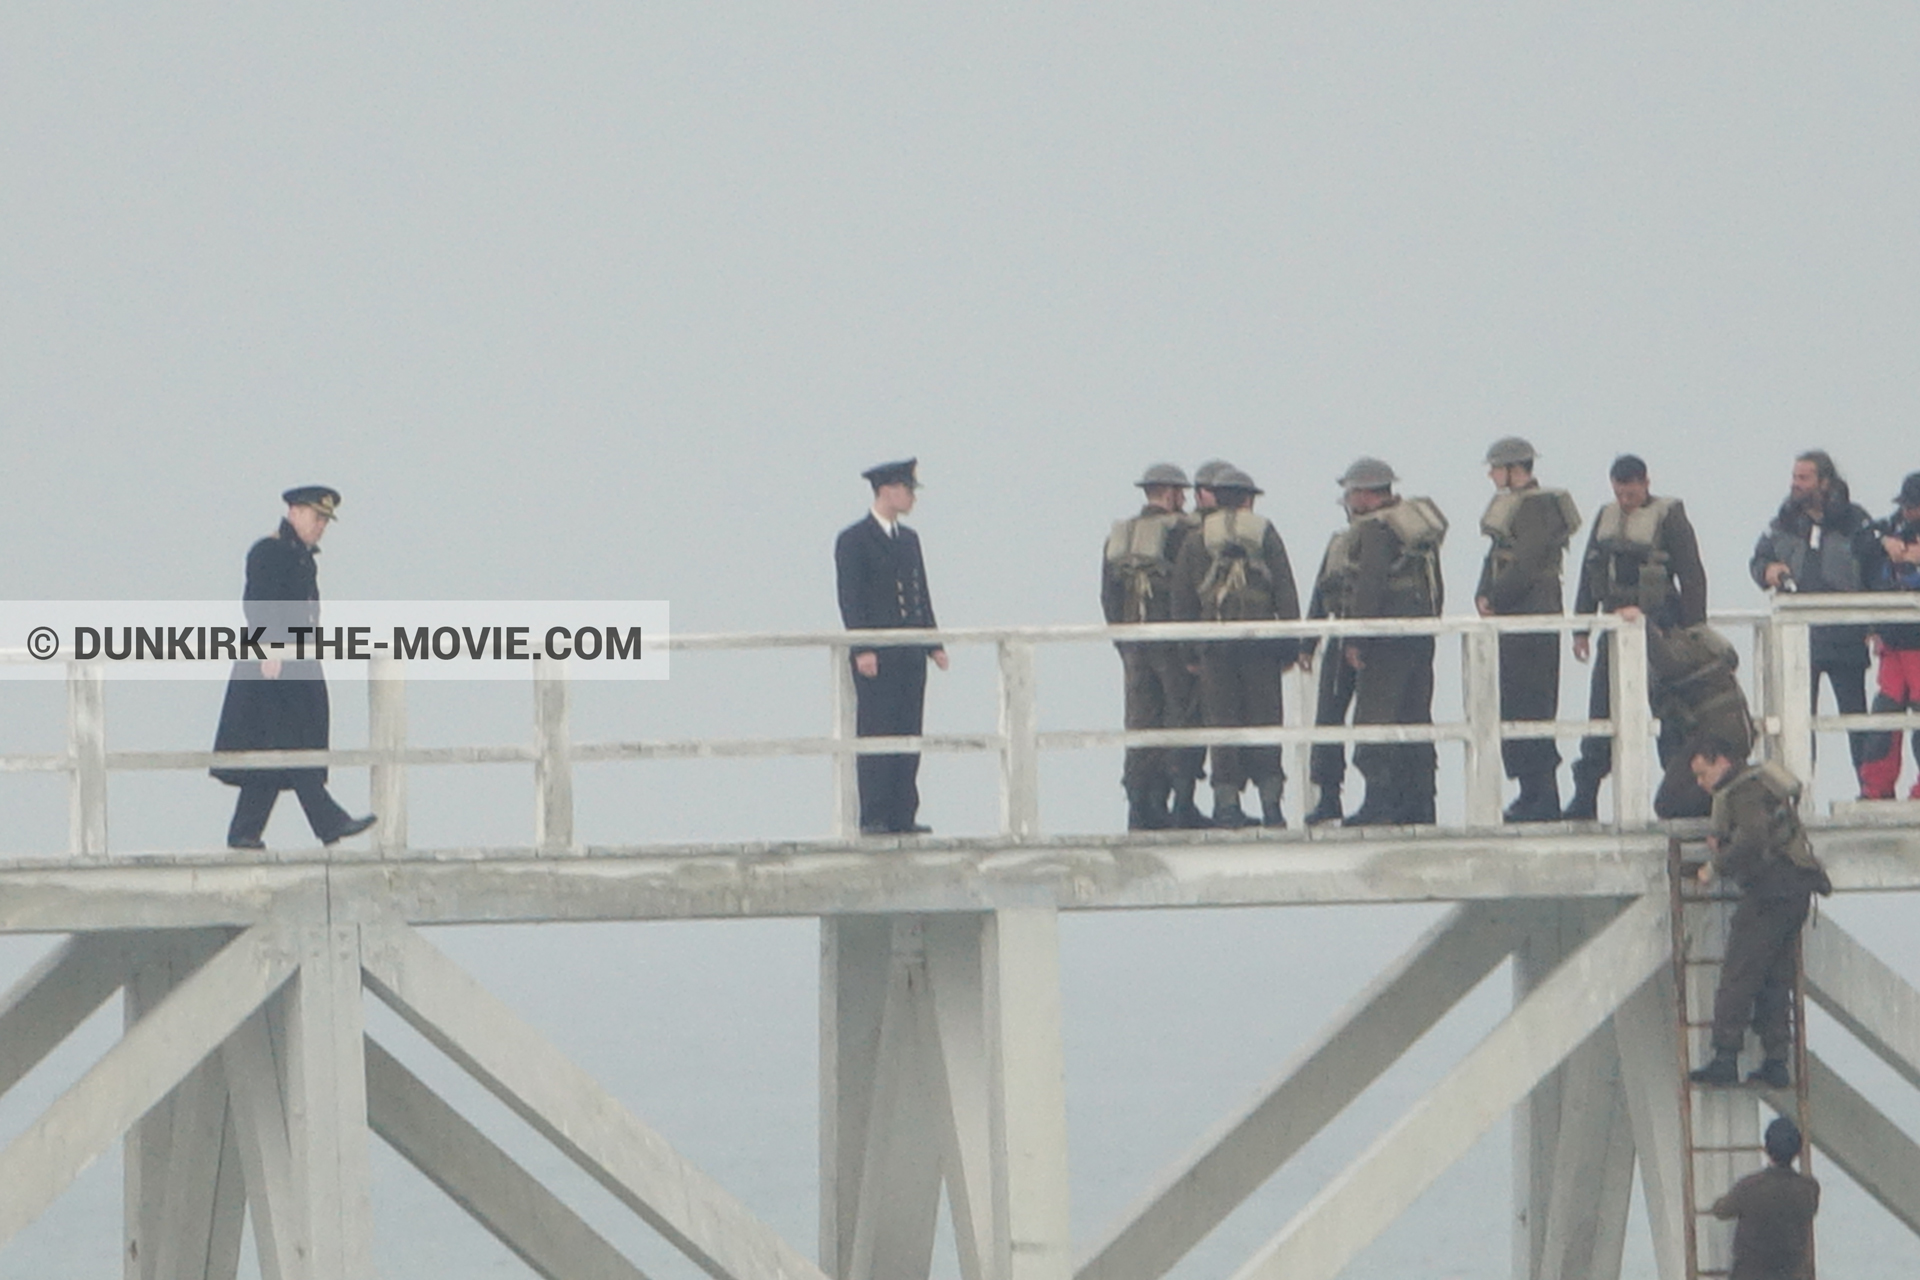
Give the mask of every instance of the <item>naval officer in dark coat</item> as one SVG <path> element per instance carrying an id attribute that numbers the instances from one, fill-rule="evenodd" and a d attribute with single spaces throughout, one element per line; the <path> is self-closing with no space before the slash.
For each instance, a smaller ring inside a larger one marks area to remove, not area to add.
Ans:
<path id="1" fill-rule="evenodd" d="M 272 656 L 263 661 L 239 660 L 232 670 L 216 734 L 215 751 L 322 750 L 329 748 L 329 699 L 320 662 L 314 658 Z M 316 553 L 340 501 L 339 492 L 324 486 L 304 486 L 282 494 L 289 508 L 276 533 L 255 543 L 247 557 L 243 601 L 248 628 L 263 628 L 262 646 L 294 641 L 290 628 L 319 626 Z M 240 790 L 228 835 L 228 846 L 238 849 L 264 849 L 263 833 L 280 791 L 293 789 L 317 838 L 328 845 L 368 829 L 377 819 L 372 815 L 354 818 L 332 798 L 326 787 L 328 772 L 324 766 L 289 768 L 213 768 L 210 773 L 219 780 Z"/>
<path id="2" fill-rule="evenodd" d="M 863 473 L 875 493 L 870 513 L 839 534 L 834 550 L 839 604 L 844 624 L 851 630 L 936 627 L 918 536 L 900 520 L 913 509 L 917 487 L 917 458 L 875 466 Z M 857 697 L 857 736 L 913 736 L 921 733 L 927 660 L 944 670 L 950 665 L 944 648 L 937 645 L 893 645 L 852 649 Z M 923 834 L 931 829 L 916 822 L 918 753 L 859 755 L 857 768 L 861 834 Z"/>

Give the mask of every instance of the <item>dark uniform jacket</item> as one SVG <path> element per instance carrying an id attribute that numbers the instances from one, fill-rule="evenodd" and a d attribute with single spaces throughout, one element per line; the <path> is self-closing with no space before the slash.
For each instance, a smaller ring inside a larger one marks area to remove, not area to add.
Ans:
<path id="1" fill-rule="evenodd" d="M 1710 1208 L 1715 1217 L 1736 1220 L 1729 1280 L 1809 1280 L 1812 1276 L 1812 1222 L 1818 1207 L 1821 1189 L 1815 1180 L 1779 1164 L 1741 1179 Z"/>
<path id="2" fill-rule="evenodd" d="M 897 536 L 891 537 L 872 513 L 841 532 L 836 542 L 835 559 L 839 604 L 843 622 L 848 629 L 936 628 L 918 534 L 896 521 Z M 940 646 L 918 646 L 928 653 Z M 854 649 L 856 656 L 868 649 Z"/>
<path id="3" fill-rule="evenodd" d="M 1665 567 L 1669 587 L 1666 604 L 1653 619 L 1663 625 L 1693 626 L 1707 620 L 1707 581 L 1695 533 L 1680 501 L 1673 500 L 1655 532 L 1654 548 L 1666 556 Z M 1598 543 L 1609 512 L 1619 505 L 1615 502 L 1602 508 L 1592 525 L 1576 592 L 1574 613 L 1613 612 L 1630 604 L 1646 608 L 1637 591 L 1630 593 L 1625 584 L 1630 576 L 1621 556 L 1608 556 Z M 1614 564 L 1613 587 L 1609 589 L 1609 560 Z"/>
<path id="4" fill-rule="evenodd" d="M 1563 609 L 1562 568 L 1564 552 L 1574 531 L 1569 525 L 1559 498 L 1534 482 L 1510 495 L 1499 495 L 1489 509 L 1489 517 L 1502 502 L 1518 499 L 1505 535 L 1496 539 L 1484 561 L 1475 596 L 1486 599 L 1496 615 L 1559 614 Z"/>
<path id="5" fill-rule="evenodd" d="M 1779 794 L 1764 765 L 1735 769 L 1713 794 L 1712 828 L 1718 844 L 1712 860 L 1717 871 L 1737 883 L 1744 895 L 1763 898 L 1789 898 L 1831 891 L 1831 884 L 1814 853 L 1791 800 Z"/>
<path id="6" fill-rule="evenodd" d="M 1872 590 L 1920 591 L 1920 567 L 1903 563 L 1894 563 L 1876 543 L 1869 585 Z M 1905 651 L 1920 650 L 1920 623 L 1881 623 L 1872 628 L 1887 647 Z M 1909 543 L 1920 541 L 1920 524 L 1908 524 L 1897 510 L 1887 523 L 1889 534 Z"/>
<path id="7" fill-rule="evenodd" d="M 1220 612 L 1201 596 L 1201 587 L 1213 565 L 1213 554 L 1208 550 L 1204 531 L 1206 522 L 1221 519 L 1224 507 L 1203 513 L 1202 523 L 1184 538 L 1175 564 L 1173 614 L 1175 620 L 1221 621 Z M 1265 616 L 1278 620 L 1294 620 L 1300 617 L 1299 599 L 1286 548 L 1269 521 L 1261 539 L 1260 559 L 1272 603 Z M 1298 652 L 1298 640 L 1276 639 L 1253 642 L 1270 651 L 1285 665 L 1294 662 Z M 1253 620 L 1243 613 L 1235 613 L 1233 620 Z M 1196 646 L 1196 653 L 1203 653 L 1212 646 Z"/>
<path id="8" fill-rule="evenodd" d="M 263 679 L 258 661 L 238 661 L 232 667 L 214 744 L 215 751 L 326 749 L 329 745 L 330 707 L 319 661 L 309 658 L 300 661 L 270 647 L 275 641 L 292 643 L 291 627 L 317 627 L 320 614 L 315 557 L 318 549 L 306 545 L 284 519 L 276 535 L 257 541 L 247 555 L 243 601 L 248 627 L 265 629 L 260 642 L 270 656 L 282 656 L 283 666 L 278 679 Z M 307 778 L 326 781 L 326 768 L 291 769 L 212 769 L 213 776 L 226 783 L 272 782 L 286 789 Z M 305 637 L 306 652 L 312 653 L 312 633 Z"/>
<path id="9" fill-rule="evenodd" d="M 1766 531 L 1757 540 L 1749 568 L 1756 585 L 1765 586 L 1766 568 L 1773 563 L 1785 563 L 1797 591 L 1804 593 L 1858 592 L 1869 589 L 1872 568 L 1880 556 L 1876 532 L 1868 512 L 1848 500 L 1831 501 L 1817 526 L 1805 511 L 1790 501 L 1783 504 Z M 1821 665 L 1866 665 L 1865 626 L 1827 626 L 1812 628 L 1810 639 L 1812 661 Z"/>

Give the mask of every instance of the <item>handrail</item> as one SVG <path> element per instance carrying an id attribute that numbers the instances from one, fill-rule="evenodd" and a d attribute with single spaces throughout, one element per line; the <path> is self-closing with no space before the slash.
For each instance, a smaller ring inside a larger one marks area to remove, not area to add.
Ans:
<path id="1" fill-rule="evenodd" d="M 571 768 L 576 764 L 668 759 L 823 757 L 835 765 L 835 825 L 842 838 L 855 834 L 854 760 L 861 755 L 901 751 L 999 753 L 1004 837 L 1015 842 L 1040 834 L 1038 753 L 1046 750 L 1227 744 L 1283 746 L 1295 754 L 1300 776 L 1313 744 L 1462 742 L 1467 753 L 1467 828 L 1497 825 L 1503 779 L 1497 754 L 1503 740 L 1615 735 L 1616 830 L 1637 832 L 1651 824 L 1651 717 L 1647 707 L 1644 627 L 1609 614 L 1325 620 L 1279 622 L 1037 625 L 857 631 L 675 635 L 662 643 L 687 652 L 826 648 L 836 693 L 831 733 L 801 737 L 573 742 L 569 730 L 569 685 L 563 664 L 531 663 L 537 697 L 534 742 L 426 748 L 406 743 L 404 664 L 383 656 L 370 665 L 368 747 L 291 751 L 110 751 L 105 742 L 103 663 L 68 661 L 69 750 L 0 755 L 0 773 L 64 772 L 70 775 L 71 853 L 92 859 L 106 855 L 106 778 L 112 772 L 274 767 L 368 767 L 373 770 L 379 851 L 390 854 L 406 848 L 406 770 L 415 766 L 532 763 L 536 777 L 536 846 L 552 853 L 573 848 Z M 1361 636 L 1459 636 L 1463 662 L 1462 717 L 1423 725 L 1312 726 L 1317 680 L 1289 671 L 1295 724 L 1236 728 L 1039 730 L 1036 710 L 1034 652 L 1039 645 L 1066 643 L 1214 643 L 1253 638 L 1334 639 Z M 1899 621 L 1920 610 L 1920 594 L 1774 596 L 1769 610 L 1716 612 L 1713 623 L 1754 629 L 1755 709 L 1770 751 L 1804 776 L 1810 768 L 1813 731 L 1920 729 L 1920 712 L 1814 716 L 1803 691 L 1811 677 L 1807 639 L 1812 627 Z M 1000 722 L 996 732 L 860 738 L 853 733 L 854 686 L 849 654 L 855 648 L 933 644 L 994 646 L 999 650 Z M 1613 664 L 1615 717 L 1544 722 L 1501 720 L 1498 713 L 1498 637 L 1507 633 L 1613 631 L 1622 659 Z M 37 661 L 21 650 L 7 650 L 0 661 Z"/>

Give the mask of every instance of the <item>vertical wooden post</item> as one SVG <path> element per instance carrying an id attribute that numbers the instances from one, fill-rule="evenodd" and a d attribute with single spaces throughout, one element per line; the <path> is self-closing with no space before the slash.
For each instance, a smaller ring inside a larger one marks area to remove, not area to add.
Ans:
<path id="1" fill-rule="evenodd" d="M 1037 834 L 1039 826 L 1038 729 L 1032 641 L 1010 638 L 999 641 L 999 729 L 1004 741 L 1002 752 L 1002 805 L 1003 833 L 1018 840 Z"/>
<path id="2" fill-rule="evenodd" d="M 408 796 L 406 767 L 400 756 L 406 748 L 407 730 L 406 688 L 402 661 L 388 654 L 378 654 L 370 663 L 368 683 L 370 748 L 381 754 L 381 760 L 370 769 L 370 800 L 373 812 L 381 819 L 372 831 L 375 851 L 383 857 L 404 851 L 408 841 Z"/>
<path id="3" fill-rule="evenodd" d="M 1290 687 L 1284 704 L 1295 708 L 1295 724 L 1312 726 L 1317 719 L 1319 682 L 1317 676 L 1304 671 L 1297 665 L 1287 669 L 1284 678 Z M 1302 805 L 1311 808 L 1319 798 L 1313 793 L 1311 762 L 1312 743 L 1301 740 L 1286 747 L 1290 776 L 1298 780 L 1296 793 Z M 1319 649 L 1323 661 L 1329 651 L 1324 641 Z"/>
<path id="4" fill-rule="evenodd" d="M 1807 693 L 1811 686 L 1810 629 L 1807 623 L 1787 620 L 1776 612 L 1774 627 L 1775 672 L 1774 705 L 1780 724 L 1779 759 L 1789 772 L 1811 787 L 1813 772 L 1812 710 Z"/>
<path id="5" fill-rule="evenodd" d="M 106 854 L 108 833 L 105 711 L 103 670 L 99 665 L 74 662 L 68 668 L 68 727 L 70 819 L 70 852 L 77 857 L 96 857 Z"/>
<path id="6" fill-rule="evenodd" d="M 1754 688 L 1754 709 L 1757 731 L 1763 743 L 1760 755 L 1769 759 L 1777 757 L 1779 734 L 1777 672 L 1775 668 L 1777 648 L 1773 642 L 1772 616 L 1768 615 L 1752 624 L 1752 654 L 1750 667 Z"/>
<path id="7" fill-rule="evenodd" d="M 828 647 L 832 704 L 832 738 L 836 743 L 852 741 L 857 735 L 857 700 L 849 645 L 835 643 Z M 857 755 L 837 753 L 832 758 L 833 835 L 839 839 L 850 840 L 858 836 L 859 814 Z"/>
<path id="8" fill-rule="evenodd" d="M 893 917 L 841 915 L 821 917 L 819 1053 L 820 1267 L 831 1277 L 849 1276 L 870 1118 L 873 1110 L 881 1026 L 891 972 Z"/>
<path id="9" fill-rule="evenodd" d="M 991 1163 L 995 1251 L 995 1273 L 1005 1280 L 1069 1280 L 1073 1273 L 1069 1229 L 1069 1189 L 1057 913 L 1049 908 L 999 910 L 991 917 L 990 946 L 983 948 L 986 967 L 985 1009 L 989 1044 Z"/>
<path id="10" fill-rule="evenodd" d="M 534 678 L 536 812 L 535 817 L 535 845 L 542 854 L 565 854 L 574 844 L 574 812 L 570 749 L 569 694 L 565 663 L 541 656 L 535 659 Z"/>
<path id="11" fill-rule="evenodd" d="M 1466 814 L 1468 827 L 1495 827 L 1501 825 L 1502 761 L 1501 707 L 1499 693 L 1499 632 L 1484 625 L 1462 632 L 1463 702 L 1469 733 L 1466 746 L 1467 785 Z"/>
<path id="12" fill-rule="evenodd" d="M 357 925 L 318 923 L 297 930 L 302 962 L 297 976 L 276 1003 L 284 1025 L 288 1135 L 296 1201 L 302 1208 L 310 1275 L 331 1280 L 375 1280 L 371 1254 L 371 1152 L 367 1120 L 360 931 Z"/>
<path id="13" fill-rule="evenodd" d="M 1652 821 L 1652 718 L 1649 699 L 1646 627 L 1644 620 L 1618 625 L 1611 635 L 1612 718 L 1614 723 L 1613 771 L 1617 827 L 1626 830 L 1643 828 Z"/>

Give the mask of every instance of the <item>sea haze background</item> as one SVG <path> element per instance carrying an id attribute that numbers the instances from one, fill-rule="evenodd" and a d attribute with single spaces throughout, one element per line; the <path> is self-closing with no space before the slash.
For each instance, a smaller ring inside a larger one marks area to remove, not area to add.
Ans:
<path id="1" fill-rule="evenodd" d="M 917 513 L 941 620 L 955 625 L 1094 621 L 1097 547 L 1147 462 L 1226 456 L 1253 473 L 1304 577 L 1336 522 L 1334 477 L 1359 452 L 1380 454 L 1452 516 L 1451 609 L 1469 607 L 1488 442 L 1519 432 L 1591 513 L 1615 453 L 1638 451 L 1699 527 L 1718 609 L 1760 607 L 1744 563 L 1802 448 L 1828 447 L 1876 514 L 1920 455 L 1914 447 L 1920 12 L 1901 6 L 1634 5 L 1539 12 L 1492 5 L 802 7 L 453 5 L 158 9 L 21 3 L 0 15 L 0 432 L 7 462 L 4 591 L 14 598 L 228 598 L 286 486 L 328 482 L 346 496 L 321 562 L 333 598 L 666 598 L 681 632 L 832 628 L 831 540 L 865 508 L 864 466 L 917 453 L 928 485 Z M 437 940 L 803 1249 L 815 1236 L 816 926 L 759 922 L 446 930 Z M 1073 916 L 1062 923 L 1075 1235 L 1089 1245 L 1165 1164 L 1278 1067 L 1437 913 L 1377 908 Z M 582 769 L 579 830 L 591 842 L 820 835 L 828 823 L 824 765 L 691 762 Z M 679 654 L 670 683 L 577 693 L 575 739 L 819 733 L 827 721 L 822 657 Z M 1501 1015 L 1508 981 L 1498 974 L 1181 1268 L 1187 1278 L 1228 1273 Z M 1350 1269 L 1353 1276 L 1499 1274 L 1509 1257 L 1504 1125 Z M 385 1149 L 378 1151 L 377 1250 L 387 1275 L 515 1276 L 523 1269 Z M 0 1256 L 0 1276 L 75 1277 L 117 1273 L 118 1161 L 104 1160 Z M 421 844 L 524 842 L 533 819 L 526 769 L 415 770 L 413 836 Z M 115 849 L 207 847 L 223 832 L 232 793 L 198 775 L 113 778 Z M 418 1041 L 376 1013 L 376 1029 L 662 1276 L 689 1274 Z M 1920 1269 L 1917 1244 L 1824 1161 L 1823 1267 L 1872 1280 Z M 196 748 L 211 741 L 218 685 L 113 686 L 114 746 Z M 413 733 L 427 743 L 526 740 L 525 690 L 493 685 L 414 689 Z M 1122 818 L 1115 751 L 1048 759 L 1044 824 L 1052 831 L 1114 830 Z M 1118 664 L 1086 647 L 1043 655 L 1047 727 L 1118 724 Z M 64 850 L 66 804 L 58 778 L 0 775 L 0 853 Z M 991 761 L 941 756 L 925 765 L 926 816 L 942 833 L 988 830 L 995 812 Z M 928 699 L 936 732 L 992 724 L 992 653 L 962 648 Z M 0 1141 L 11 1137 L 111 1039 L 110 1009 L 0 1105 Z M 64 730 L 58 686 L 1 688 L 0 750 L 56 750 Z M 1829 911 L 1919 977 L 1906 899 L 1845 899 Z M 1911 1091 L 1820 1021 L 1813 1034 L 1903 1124 L 1919 1120 Z M 363 687 L 336 683 L 337 745 L 365 740 Z M 49 940 L 0 940 L 0 978 L 22 972 Z M 1822 798 L 1846 793 L 1839 739 L 1822 744 Z M 268 834 L 277 846 L 310 842 L 290 801 Z M 1441 708 L 1457 704 L 1454 658 L 1443 651 Z M 342 798 L 364 805 L 364 774 L 341 773 Z M 1653 1274 L 1636 1226 L 1627 1273 Z M 1568 663 L 1568 715 L 1585 671 Z"/>

